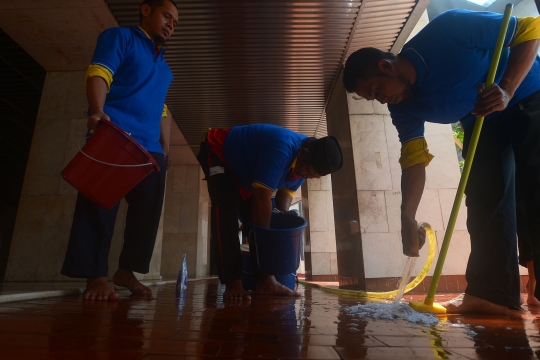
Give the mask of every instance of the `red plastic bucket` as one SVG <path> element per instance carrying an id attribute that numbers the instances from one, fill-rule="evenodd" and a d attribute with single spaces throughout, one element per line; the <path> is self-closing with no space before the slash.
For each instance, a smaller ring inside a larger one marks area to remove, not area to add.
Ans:
<path id="1" fill-rule="evenodd" d="M 160 167 L 153 157 L 130 136 L 116 125 L 109 121 L 101 121 L 96 132 L 87 142 L 62 172 L 62 177 L 82 194 L 96 204 L 105 209 L 110 209 L 117 203 L 144 178 L 153 171 L 159 171 Z"/>

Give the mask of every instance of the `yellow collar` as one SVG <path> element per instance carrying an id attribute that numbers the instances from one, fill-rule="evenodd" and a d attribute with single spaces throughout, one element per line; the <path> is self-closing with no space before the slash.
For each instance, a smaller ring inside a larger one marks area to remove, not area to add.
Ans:
<path id="1" fill-rule="evenodd" d="M 151 38 L 145 30 L 139 25 L 138 26 L 139 28 L 150 40 Z M 157 45 L 156 48 L 160 49 L 161 47 L 161 45 Z"/>
<path id="2" fill-rule="evenodd" d="M 291 168 L 294 172 L 295 166 L 296 168 L 297 159 L 296 157 L 291 164 L 290 166 L 290 170 Z"/>

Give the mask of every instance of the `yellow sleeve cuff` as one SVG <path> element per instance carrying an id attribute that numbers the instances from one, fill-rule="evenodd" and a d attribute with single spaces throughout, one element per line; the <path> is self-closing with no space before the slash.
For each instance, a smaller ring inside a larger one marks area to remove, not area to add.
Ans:
<path id="1" fill-rule="evenodd" d="M 85 75 L 84 84 L 84 85 L 86 89 L 88 77 L 89 78 L 94 76 L 98 76 L 103 78 L 106 82 L 108 87 L 108 91 L 110 90 L 110 86 L 113 80 L 113 76 L 111 72 L 106 68 L 100 65 L 92 64 L 88 67 L 88 68 Z"/>
<path id="2" fill-rule="evenodd" d="M 410 141 L 404 144 L 401 149 L 401 156 L 399 160 L 402 169 L 404 169 L 420 163 L 424 163 L 427 168 L 434 156 L 430 154 L 427 145 L 425 138 L 419 138 Z"/>
<path id="3" fill-rule="evenodd" d="M 531 40 L 540 39 L 540 16 L 536 17 L 528 17 L 518 18 L 518 24 L 516 34 L 511 46 L 514 47 L 524 42 Z"/>
<path id="4" fill-rule="evenodd" d="M 167 117 L 167 112 L 168 108 L 166 104 L 164 104 L 164 106 L 162 114 L 162 118 L 165 117 Z"/>
<path id="5" fill-rule="evenodd" d="M 289 189 L 285 188 L 281 189 L 279 189 L 278 192 L 283 192 L 288 194 L 292 197 L 294 197 L 295 193 L 296 192 Z"/>
<path id="6" fill-rule="evenodd" d="M 252 182 L 252 187 L 255 188 L 259 188 L 266 189 L 272 191 L 273 191 L 272 189 L 258 182 Z"/>

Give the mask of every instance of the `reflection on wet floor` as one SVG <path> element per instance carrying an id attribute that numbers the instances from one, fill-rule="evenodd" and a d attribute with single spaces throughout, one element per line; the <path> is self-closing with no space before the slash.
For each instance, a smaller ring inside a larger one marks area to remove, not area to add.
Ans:
<path id="1" fill-rule="evenodd" d="M 185 296 L 176 300 L 174 285 L 165 285 L 153 288 L 154 298 L 131 297 L 123 291 L 119 302 L 107 303 L 83 302 L 80 296 L 47 299 L 1 304 L 0 309 L 0 359 L 211 359 L 215 358 L 270 359 L 290 358 L 321 359 L 531 359 L 540 354 L 540 310 L 524 308 L 523 316 L 440 316 L 438 325 L 432 326 L 421 325 L 402 320 L 386 320 L 363 316 L 351 311 L 361 299 L 327 293 L 317 288 L 299 285 L 300 299 L 260 296 L 254 296 L 251 303 L 232 302 L 224 303 L 222 297 L 224 289 L 216 280 L 201 280 L 189 283 Z M 420 300 L 424 297 L 416 295 L 413 299 Z M 439 296 L 435 300 L 442 301 L 443 297 Z"/>

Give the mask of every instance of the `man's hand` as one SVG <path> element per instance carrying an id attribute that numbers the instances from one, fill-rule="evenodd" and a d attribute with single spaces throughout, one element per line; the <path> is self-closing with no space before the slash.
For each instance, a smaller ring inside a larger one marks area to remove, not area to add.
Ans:
<path id="1" fill-rule="evenodd" d="M 416 220 L 412 219 L 413 220 L 402 218 L 402 230 L 401 232 L 402 236 L 403 254 L 407 256 L 414 257 L 419 257 L 419 251 L 425 243 L 426 239 L 426 232 L 422 227 L 418 227 Z"/>
<path id="2" fill-rule="evenodd" d="M 478 97 L 474 107 L 471 113 L 479 117 L 486 116 L 492 113 L 497 111 L 501 111 L 505 110 L 512 97 L 506 90 L 502 88 L 497 84 L 493 84 L 489 87 L 486 88 L 485 84 L 480 84 L 477 88 Z"/>
<path id="3" fill-rule="evenodd" d="M 90 134 L 94 134 L 97 129 L 99 120 L 103 120 L 110 121 L 110 117 L 106 114 L 100 109 L 93 113 L 88 119 L 87 123 L 87 127 L 90 133 Z"/>

